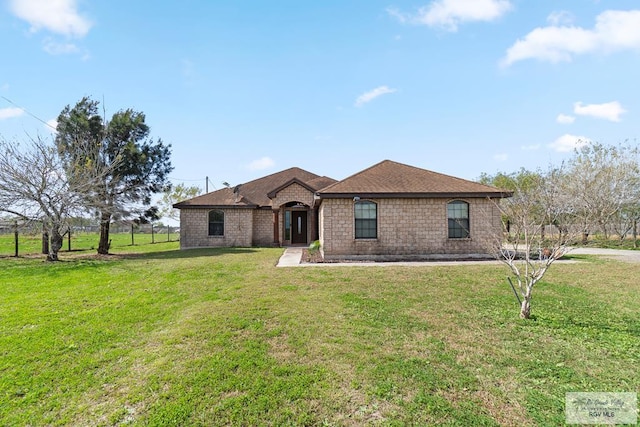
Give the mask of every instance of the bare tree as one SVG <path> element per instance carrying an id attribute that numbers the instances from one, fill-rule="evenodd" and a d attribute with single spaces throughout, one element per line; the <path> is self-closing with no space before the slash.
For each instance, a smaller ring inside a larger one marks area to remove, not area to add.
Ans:
<path id="1" fill-rule="evenodd" d="M 600 143 L 590 143 L 577 150 L 567 164 L 567 171 L 564 182 L 564 192 L 570 196 L 573 209 L 583 230 L 583 243 L 587 243 L 589 235 L 594 228 L 603 232 L 605 239 L 608 239 L 616 221 L 619 227 L 621 220 L 626 223 L 627 232 L 631 229 L 633 221 L 637 221 L 637 215 L 633 215 L 640 203 L 640 168 L 638 164 L 638 148 L 625 144 L 616 145 L 604 145 Z M 617 227 L 619 231 L 625 228 L 624 224 L 622 228 Z"/>
<path id="2" fill-rule="evenodd" d="M 520 317 L 528 320 L 531 316 L 531 304 L 534 287 L 543 277 L 553 263 L 567 253 L 575 238 L 574 228 L 569 226 L 572 221 L 572 214 L 566 197 L 562 190 L 562 181 L 563 171 L 559 169 L 551 169 L 545 173 L 537 173 L 537 178 L 526 180 L 524 186 L 514 180 L 509 185 L 514 189 L 513 196 L 495 203 L 501 212 L 507 237 L 506 242 L 503 232 L 495 236 L 491 250 L 497 258 L 509 267 L 510 273 L 508 279 L 520 304 Z M 543 231 L 548 224 L 556 225 L 555 230 Z"/>
<path id="3" fill-rule="evenodd" d="M 630 235 L 633 237 L 633 246 L 637 248 L 638 224 L 640 220 L 640 202 L 631 203 L 623 207 L 617 214 L 612 217 L 611 226 L 612 231 L 617 235 L 619 240 L 623 241 Z M 639 187 L 639 193 L 640 191 L 640 185 Z"/>
<path id="4" fill-rule="evenodd" d="M 97 171 L 85 164 L 74 165 L 78 176 L 72 181 L 68 180 L 55 145 L 38 137 L 29 139 L 24 146 L 17 142 L 9 143 L 5 139 L 0 140 L 0 210 L 14 215 L 26 221 L 42 221 L 44 231 L 50 238 L 47 260 L 58 261 L 58 253 L 62 246 L 64 232 L 68 227 L 68 220 L 72 214 L 82 211 L 85 202 L 94 190 L 97 180 L 105 171 Z"/>
<path id="5" fill-rule="evenodd" d="M 179 211 L 173 207 L 174 204 L 197 196 L 202 193 L 202 188 L 195 186 L 187 186 L 181 183 L 165 191 L 160 201 L 160 215 L 175 220 L 179 220 Z"/>

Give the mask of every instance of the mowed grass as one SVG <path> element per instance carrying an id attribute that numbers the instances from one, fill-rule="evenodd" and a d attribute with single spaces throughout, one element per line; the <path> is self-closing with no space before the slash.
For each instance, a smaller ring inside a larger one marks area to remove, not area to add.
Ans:
<path id="1" fill-rule="evenodd" d="M 519 320 L 516 301 L 506 281 L 504 267 L 492 264 L 459 266 L 275 268 L 282 249 L 215 249 L 179 251 L 176 243 L 150 245 L 154 251 L 139 246 L 109 257 L 63 256 L 63 262 L 48 263 L 39 258 L 0 258 L 0 425 L 394 425 L 527 426 L 564 424 L 564 398 L 567 391 L 606 391 L 637 392 L 640 387 L 640 265 L 584 258 L 577 264 L 555 264 L 535 292 L 532 321 Z"/>

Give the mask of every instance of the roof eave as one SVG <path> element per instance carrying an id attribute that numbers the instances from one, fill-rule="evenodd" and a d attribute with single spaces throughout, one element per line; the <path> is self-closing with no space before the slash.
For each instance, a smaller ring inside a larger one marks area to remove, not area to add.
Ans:
<path id="1" fill-rule="evenodd" d="M 449 192 L 427 193 L 370 193 L 362 192 L 340 193 L 326 193 L 318 192 L 318 196 L 322 199 L 352 198 L 356 197 L 365 198 L 488 198 L 504 198 L 512 196 L 512 192 Z"/>
<path id="2" fill-rule="evenodd" d="M 253 209 L 261 207 L 255 204 L 247 205 L 216 205 L 212 204 L 192 205 L 184 205 L 176 204 L 172 206 L 177 209 Z"/>

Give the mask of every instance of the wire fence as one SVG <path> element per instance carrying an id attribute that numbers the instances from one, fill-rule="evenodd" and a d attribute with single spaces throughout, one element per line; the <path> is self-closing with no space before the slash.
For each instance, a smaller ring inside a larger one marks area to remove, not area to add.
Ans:
<path id="1" fill-rule="evenodd" d="M 23 256 L 46 253 L 46 239 L 43 235 L 42 224 L 36 222 L 24 223 L 4 221 L 0 223 L 0 256 Z M 179 227 L 164 225 L 115 223 L 110 226 L 110 248 L 114 248 L 138 245 L 152 244 L 179 240 Z M 60 252 L 90 251 L 98 248 L 99 238 L 99 226 L 88 224 L 84 225 L 73 226 L 67 229 L 63 237 L 63 246 Z"/>

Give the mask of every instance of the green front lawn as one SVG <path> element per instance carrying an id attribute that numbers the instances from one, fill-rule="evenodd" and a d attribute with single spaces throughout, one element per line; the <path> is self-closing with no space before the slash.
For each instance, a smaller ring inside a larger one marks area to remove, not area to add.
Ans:
<path id="1" fill-rule="evenodd" d="M 566 391 L 638 391 L 640 387 L 640 266 L 585 258 L 580 263 L 554 265 L 535 293 L 533 304 L 534 321 L 519 321 L 517 304 L 506 281 L 504 267 L 491 264 L 443 267 L 346 267 L 274 268 L 282 249 L 233 249 L 177 251 L 178 242 L 125 248 L 108 257 L 62 255 L 60 263 L 45 263 L 42 259 L 0 258 L 0 425 L 435 425 L 564 425 L 564 401 Z"/>

